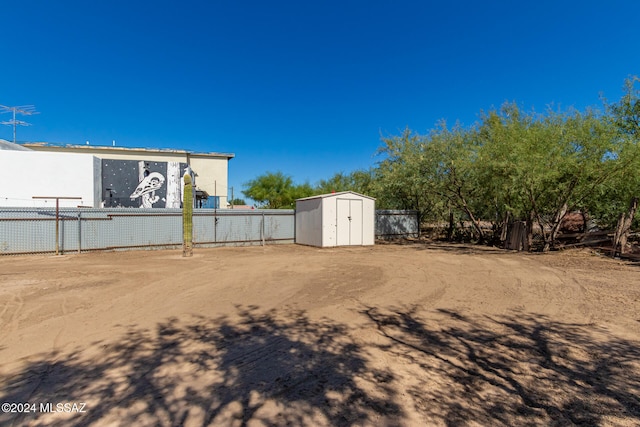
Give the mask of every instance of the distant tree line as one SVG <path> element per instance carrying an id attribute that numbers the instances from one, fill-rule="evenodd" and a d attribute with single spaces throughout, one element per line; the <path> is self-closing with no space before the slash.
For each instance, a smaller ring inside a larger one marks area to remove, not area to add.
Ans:
<path id="1" fill-rule="evenodd" d="M 374 170 L 371 171 L 357 171 L 349 173 L 337 173 L 327 180 L 322 180 L 313 186 L 308 183 L 300 184 L 294 184 L 291 177 L 280 172 L 267 172 L 246 183 L 243 194 L 254 200 L 259 208 L 270 209 L 295 209 L 295 200 L 315 195 L 346 191 L 353 191 L 363 194 L 373 194 L 372 182 L 374 178 Z"/>
<path id="2" fill-rule="evenodd" d="M 524 111 L 515 103 L 506 103 L 500 108 L 481 113 L 479 122 L 469 127 L 456 124 L 452 128 L 442 121 L 425 136 L 406 128 L 400 135 L 384 137 L 377 153 L 381 160 L 371 169 L 337 174 L 312 186 L 308 183 L 297 185 L 281 172 L 264 174 L 245 184 L 244 195 L 266 208 L 293 208 L 297 198 L 319 194 L 349 190 L 375 197 L 377 207 L 385 209 L 416 209 L 424 222 L 444 222 L 453 227 L 461 221 L 471 222 L 477 242 L 492 241 L 513 220 L 527 221 L 529 231 L 535 223 L 543 232 L 545 250 L 552 246 L 563 218 L 569 212 L 578 210 L 587 214 L 602 228 L 614 228 L 624 215 L 636 215 L 629 208 L 640 194 L 640 92 L 635 85 L 639 79 L 632 77 L 625 81 L 624 94 L 618 102 L 610 103 L 604 99 L 604 111 L 571 109 L 560 111 L 550 108 L 543 113 Z M 493 226 L 489 235 L 480 222 L 490 222 Z"/>

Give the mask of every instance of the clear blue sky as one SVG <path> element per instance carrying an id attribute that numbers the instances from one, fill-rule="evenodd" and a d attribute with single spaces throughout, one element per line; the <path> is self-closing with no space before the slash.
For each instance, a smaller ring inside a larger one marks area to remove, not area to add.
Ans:
<path id="1" fill-rule="evenodd" d="M 245 182 L 269 170 L 291 175 L 296 183 L 315 183 L 336 173 L 374 166 L 381 135 L 398 135 L 405 126 L 424 134 L 441 119 L 471 126 L 482 112 L 510 100 L 542 112 L 550 103 L 564 107 L 601 106 L 600 93 L 613 101 L 620 98 L 625 77 L 640 74 L 640 1 L 578 1 L 479 1 L 223 0 L 195 1 L 77 0 L 1 0 L 0 9 L 2 33 L 0 75 L 0 104 L 9 106 L 33 104 L 41 114 L 21 118 L 33 126 L 18 128 L 18 140 L 79 144 L 110 145 L 114 138 L 119 146 L 185 149 L 206 152 L 232 152 L 237 156 L 230 162 L 229 179 L 238 197 Z M 0 126 L 0 138 L 12 140 L 11 126 Z M 9 114 L 1 114 L 0 120 L 9 120 Z"/>

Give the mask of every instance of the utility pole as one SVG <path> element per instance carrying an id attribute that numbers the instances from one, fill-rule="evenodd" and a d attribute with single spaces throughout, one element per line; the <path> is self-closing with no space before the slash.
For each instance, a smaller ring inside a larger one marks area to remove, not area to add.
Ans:
<path id="1" fill-rule="evenodd" d="M 16 143 L 16 125 L 26 126 L 30 126 L 31 124 L 24 121 L 18 120 L 16 118 L 16 114 L 29 115 L 40 114 L 35 111 L 35 106 L 31 105 L 15 106 L 8 106 L 0 105 L 0 113 L 7 112 L 12 112 L 13 117 L 11 120 L 0 122 L 2 124 L 9 125 L 13 125 L 13 143 Z"/>

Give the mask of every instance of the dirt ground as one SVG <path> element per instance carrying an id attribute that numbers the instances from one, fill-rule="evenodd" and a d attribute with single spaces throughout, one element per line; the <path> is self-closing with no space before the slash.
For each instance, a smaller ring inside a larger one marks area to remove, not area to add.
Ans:
<path id="1" fill-rule="evenodd" d="M 272 426 L 297 425 L 419 426 L 640 425 L 640 267 L 582 251 L 541 254 L 508 253 L 497 249 L 416 243 L 403 245 L 323 249 L 293 245 L 197 249 L 192 258 L 181 258 L 181 251 L 138 251 L 55 256 L 0 257 L 0 402 L 9 403 L 0 414 L 0 425 Z"/>

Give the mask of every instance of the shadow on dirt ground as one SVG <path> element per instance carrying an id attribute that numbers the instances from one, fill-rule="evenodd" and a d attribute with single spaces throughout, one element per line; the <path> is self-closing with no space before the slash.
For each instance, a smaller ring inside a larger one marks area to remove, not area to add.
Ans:
<path id="1" fill-rule="evenodd" d="M 169 319 L 152 330 L 130 327 L 118 343 L 94 343 L 92 347 L 69 354 L 45 354 L 11 377 L 0 378 L 0 402 L 86 402 L 86 413 L 57 414 L 53 413 L 0 414 L 0 424 L 61 426 L 108 425 L 252 425 L 407 425 L 409 418 L 433 425 L 638 425 L 640 421 L 640 344 L 618 338 L 592 325 L 558 323 L 543 316 L 520 312 L 494 317 L 487 316 L 467 317 L 455 311 L 439 310 L 421 313 L 416 307 L 390 308 L 365 307 L 361 311 L 367 332 L 380 338 L 366 343 L 352 327 L 327 319 L 311 320 L 303 310 L 262 311 L 257 307 L 239 307 L 235 316 L 214 318 L 194 317 L 188 320 Z"/>
<path id="2" fill-rule="evenodd" d="M 440 310 L 428 319 L 419 316 L 415 308 L 388 310 L 369 308 L 362 311 L 391 342 L 380 349 L 410 364 L 415 368 L 417 381 L 407 390 L 413 397 L 413 403 L 426 419 L 437 420 L 446 425 L 466 425 L 472 423 L 483 425 L 638 425 L 640 421 L 640 343 L 613 337 L 593 325 L 571 324 L 555 322 L 546 317 L 523 313 L 494 317 L 489 316 L 469 318 L 455 311 Z"/>
<path id="3" fill-rule="evenodd" d="M 187 323 L 172 318 L 153 331 L 130 328 L 118 344 L 101 345 L 100 355 L 86 359 L 82 350 L 63 358 L 57 354 L 47 355 L 10 378 L 0 378 L 0 402 L 86 402 L 86 414 L 18 414 L 0 414 L 0 424 L 66 426 L 114 423 L 118 425 L 245 425 L 250 421 L 261 421 L 266 425 L 348 425 L 361 423 L 365 420 L 387 415 L 397 416 L 401 412 L 389 383 L 393 378 L 392 373 L 379 371 L 368 366 L 363 349 L 350 341 L 346 326 L 327 320 L 311 322 L 302 311 L 260 313 L 257 307 L 238 308 L 238 317 L 210 319 L 198 317 Z M 373 387 L 375 393 L 364 392 L 362 383 Z"/>
<path id="4" fill-rule="evenodd" d="M 382 246 L 407 246 L 416 250 L 437 251 L 443 251 L 458 254 L 498 254 L 503 255 L 506 253 L 514 253 L 514 251 L 509 251 L 498 247 L 469 243 L 461 243 L 441 241 L 426 239 L 391 239 L 387 240 L 377 240 L 375 244 Z"/>

